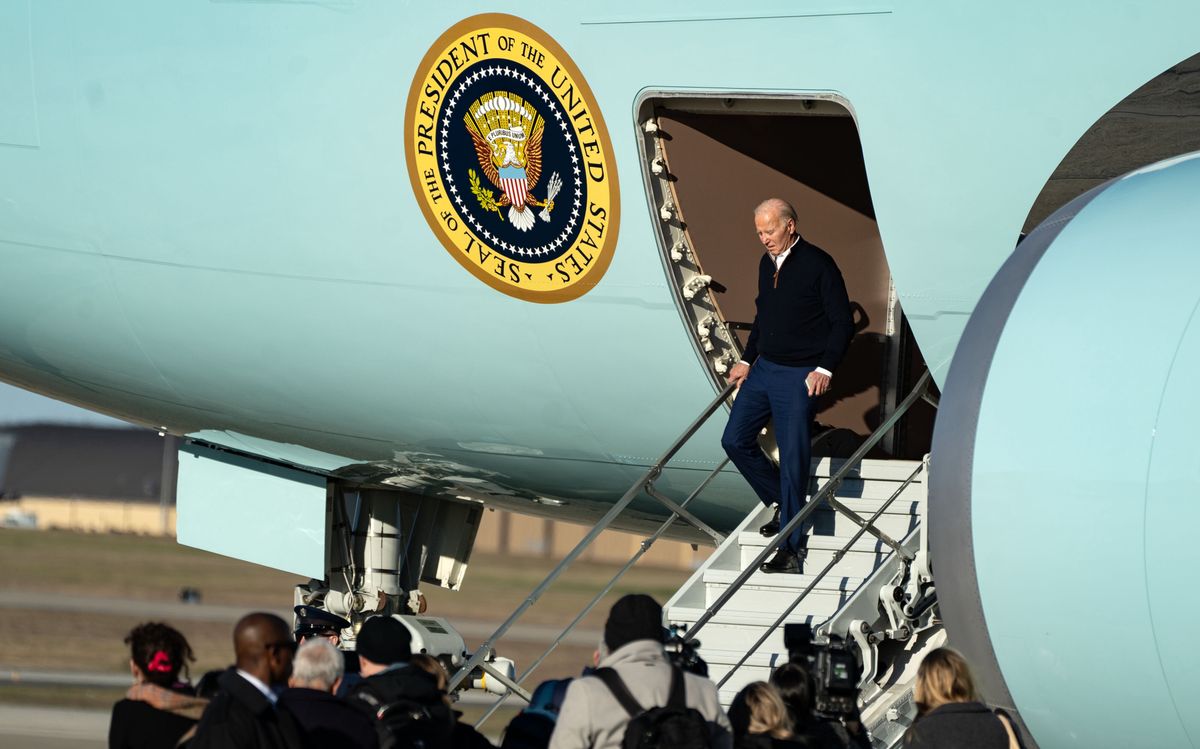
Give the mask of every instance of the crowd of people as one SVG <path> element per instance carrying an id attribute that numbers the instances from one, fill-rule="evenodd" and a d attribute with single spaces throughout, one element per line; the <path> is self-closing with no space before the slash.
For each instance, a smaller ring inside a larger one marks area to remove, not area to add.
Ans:
<path id="1" fill-rule="evenodd" d="M 296 633 L 277 615 L 252 612 L 233 628 L 234 665 L 189 684 L 189 666 L 196 659 L 184 635 L 164 623 L 147 623 L 134 628 L 126 639 L 134 684 L 113 709 L 108 743 L 112 749 L 192 748 L 353 748 L 487 749 L 495 746 L 462 719 L 447 691 L 448 676 L 439 659 L 412 651 L 409 630 L 397 619 L 381 616 L 366 619 L 358 633 L 352 658 L 336 648 L 337 617 L 298 611 L 300 624 Z M 505 730 L 500 749 L 601 749 L 667 747 L 730 749 L 870 748 L 870 740 L 857 720 L 824 716 L 814 710 L 814 681 L 805 663 L 788 662 L 774 669 L 769 682 L 755 682 L 740 690 L 726 713 L 719 703 L 716 685 L 703 675 L 679 668 L 666 651 L 661 608 L 649 595 L 630 594 L 615 602 L 593 662 L 581 678 L 545 682 Z M 925 749 L 956 747 L 1007 749 L 1020 746 L 1010 718 L 980 703 L 965 660 L 945 647 L 929 653 L 920 666 L 914 696 L 921 713 L 904 738 L 904 746 Z"/>

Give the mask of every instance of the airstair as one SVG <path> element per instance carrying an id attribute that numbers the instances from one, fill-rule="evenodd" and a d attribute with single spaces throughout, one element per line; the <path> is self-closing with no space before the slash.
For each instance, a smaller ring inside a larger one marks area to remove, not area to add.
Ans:
<path id="1" fill-rule="evenodd" d="M 860 687 L 869 699 L 863 707 L 863 717 L 879 747 L 891 746 L 911 723 L 916 710 L 911 704 L 911 680 L 921 652 L 943 643 L 944 637 L 932 616 L 906 617 L 902 602 L 916 560 L 926 496 L 923 465 L 919 461 L 865 460 L 856 466 L 827 457 L 813 462 L 814 485 L 825 485 L 842 467 L 848 470 L 833 497 L 893 539 L 914 555 L 908 566 L 888 545 L 866 532 L 844 514 L 828 508 L 815 510 L 804 530 L 808 552 L 802 575 L 768 574 L 757 571 L 757 562 L 769 542 L 757 531 L 772 515 L 764 506 L 753 511 L 664 606 L 669 623 L 691 630 L 726 707 L 749 682 L 769 680 L 771 670 L 788 660 L 781 623 L 807 623 L 821 640 L 832 634 L 854 642 L 865 668 Z M 726 593 L 727 601 L 697 632 L 695 626 Z M 731 594 L 729 589 L 747 569 L 750 576 Z M 795 608 L 781 618 L 785 608 L 799 600 Z"/>
<path id="2" fill-rule="evenodd" d="M 933 400 L 927 393 L 929 372 L 850 458 L 815 460 L 813 488 L 808 504 L 773 538 L 762 537 L 757 529 L 770 518 L 770 510 L 761 507 L 750 513 L 732 533 L 723 537 L 686 509 L 726 465 L 723 461 L 681 502 L 674 502 L 653 487 L 663 468 L 733 392 L 727 386 L 510 616 L 469 658 L 465 658 L 450 681 L 451 690 L 481 669 L 509 688 L 475 725 L 479 728 L 511 694 L 528 701 L 531 677 L 543 661 L 673 524 L 681 520 L 712 536 L 719 547 L 668 602 L 664 610 L 669 623 L 687 627 L 681 639 L 696 644 L 726 707 L 745 684 L 769 678 L 771 670 L 789 659 L 782 637 L 784 623 L 808 622 L 817 644 L 844 642 L 861 666 L 858 686 L 860 714 L 876 749 L 894 748 L 916 715 L 911 690 L 921 655 L 944 642 L 924 537 L 926 461 L 864 460 L 918 399 Z M 642 543 L 641 548 L 544 651 L 517 677 L 493 666 L 493 645 L 632 500 L 643 493 L 662 503 L 671 515 Z M 772 555 L 779 542 L 798 526 L 806 534 L 808 554 L 802 575 L 763 574 L 758 566 Z"/>

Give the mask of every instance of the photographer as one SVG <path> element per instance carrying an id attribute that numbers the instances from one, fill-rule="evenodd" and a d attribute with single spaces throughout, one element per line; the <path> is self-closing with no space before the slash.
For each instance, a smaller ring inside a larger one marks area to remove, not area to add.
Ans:
<path id="1" fill-rule="evenodd" d="M 693 720 L 698 721 L 696 740 L 691 745 L 728 749 L 732 746 L 728 720 L 719 703 L 716 687 L 711 681 L 678 668 L 669 661 L 664 649 L 661 607 L 648 595 L 625 595 L 613 605 L 604 629 L 604 642 L 607 651 L 594 674 L 572 680 L 567 689 L 550 742 L 550 749 L 620 749 L 630 722 L 641 722 L 656 713 L 688 728 Z M 676 685 L 682 687 L 684 706 L 664 712 Z"/>

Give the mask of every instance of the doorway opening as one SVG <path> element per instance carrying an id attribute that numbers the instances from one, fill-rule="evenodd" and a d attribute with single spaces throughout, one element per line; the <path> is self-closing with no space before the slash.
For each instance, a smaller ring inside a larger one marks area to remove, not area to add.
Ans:
<path id="1" fill-rule="evenodd" d="M 827 428 L 814 443 L 814 455 L 846 456 L 877 428 L 923 373 L 924 361 L 900 309 L 875 218 L 858 131 L 849 105 L 834 94 L 776 97 L 662 93 L 642 96 L 638 110 L 645 183 L 659 234 L 664 269 L 671 280 L 684 325 L 710 375 L 718 385 L 740 356 L 754 318 L 758 262 L 763 250 L 754 232 L 752 211 L 764 198 L 781 197 L 796 206 L 800 235 L 833 255 L 844 276 L 854 312 L 856 334 L 827 394 L 818 405 L 818 429 Z M 873 457 L 918 458 L 930 449 L 934 410 L 927 404 L 918 404 L 880 445 Z"/>

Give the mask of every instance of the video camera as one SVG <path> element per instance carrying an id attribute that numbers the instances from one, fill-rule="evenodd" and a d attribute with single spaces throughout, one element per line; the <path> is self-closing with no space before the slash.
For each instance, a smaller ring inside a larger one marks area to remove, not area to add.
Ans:
<path id="1" fill-rule="evenodd" d="M 858 681 L 861 669 L 859 662 L 843 638 L 832 635 L 822 642 L 814 639 L 810 625 L 806 623 L 789 623 L 784 625 L 784 644 L 788 651 L 789 661 L 806 667 L 812 677 L 814 692 L 814 709 L 818 714 L 832 718 L 857 717 Z"/>
<path id="2" fill-rule="evenodd" d="M 684 671 L 708 678 L 708 667 L 706 662 L 699 656 L 697 651 L 702 644 L 697 640 L 687 641 L 683 638 L 686 631 L 686 625 L 671 624 L 667 633 L 664 645 L 668 659 L 674 665 Z"/>

